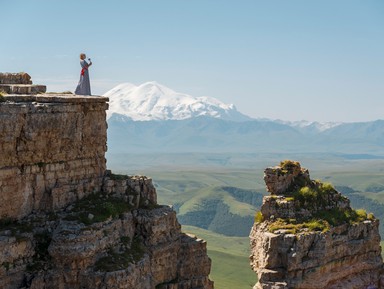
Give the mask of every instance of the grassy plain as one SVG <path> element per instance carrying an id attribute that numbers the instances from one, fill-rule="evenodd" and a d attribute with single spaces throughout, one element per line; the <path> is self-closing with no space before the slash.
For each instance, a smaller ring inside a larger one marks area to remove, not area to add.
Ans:
<path id="1" fill-rule="evenodd" d="M 230 237 L 192 226 L 182 226 L 182 230 L 185 232 L 194 234 L 207 241 L 208 254 L 212 261 L 212 269 L 210 277 L 215 283 L 215 289 L 230 289 L 237 288 L 241 289 L 252 288 L 255 284 L 257 280 L 256 275 L 251 269 L 249 263 L 249 257 L 250 253 L 249 246 L 249 237 Z"/>
<path id="2" fill-rule="evenodd" d="M 108 156 L 108 167 L 116 173 L 135 174 L 142 174 L 152 177 L 157 190 L 159 203 L 177 205 L 179 220 L 183 217 L 194 212 L 200 214 L 203 220 L 210 214 L 204 215 L 204 209 L 207 205 L 207 200 L 218 200 L 228 207 L 225 222 L 229 222 L 229 226 L 236 228 L 241 216 L 246 215 L 252 219 L 258 208 L 245 199 L 240 199 L 224 190 L 223 187 L 233 187 L 242 190 L 253 190 L 257 193 L 265 193 L 265 185 L 263 179 L 263 171 L 265 167 L 277 165 L 281 160 L 290 159 L 299 161 L 303 167 L 308 168 L 312 179 L 319 179 L 345 188 L 355 209 L 363 208 L 379 217 L 384 218 L 384 161 L 380 159 L 350 159 L 337 154 L 235 154 L 186 154 L 118 155 Z M 215 289 L 242 289 L 251 288 L 256 282 L 256 276 L 250 269 L 248 258 L 248 237 L 233 237 L 212 232 L 218 227 L 207 230 L 193 226 L 183 226 L 183 230 L 194 234 L 206 240 L 209 255 L 212 259 L 212 272 L 211 277 L 215 282 Z M 237 220 L 237 224 L 230 224 L 231 220 Z M 219 206 L 214 208 L 223 208 Z"/>

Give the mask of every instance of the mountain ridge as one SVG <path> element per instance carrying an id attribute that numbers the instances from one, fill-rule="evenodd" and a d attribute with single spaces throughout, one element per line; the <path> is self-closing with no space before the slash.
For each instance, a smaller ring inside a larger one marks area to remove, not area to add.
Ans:
<path id="1" fill-rule="evenodd" d="M 203 116 L 209 116 L 215 118 L 236 121 L 250 121 L 254 120 L 263 121 L 271 121 L 287 125 L 306 132 L 321 132 L 336 127 L 345 122 L 325 122 L 301 120 L 287 121 L 279 119 L 257 118 L 251 117 L 237 110 L 235 104 L 227 104 L 214 97 L 204 96 L 196 97 L 183 93 L 177 92 L 170 88 L 155 81 L 150 81 L 137 85 L 128 82 L 119 84 L 107 92 L 103 95 L 110 98 L 110 107 L 107 113 L 107 119 L 111 118 L 115 113 L 129 118 L 135 121 L 148 121 L 181 120 Z"/>
<path id="2" fill-rule="evenodd" d="M 384 155 L 384 120 L 377 120 L 369 122 L 342 123 L 336 122 L 286 121 L 261 118 L 256 119 L 247 116 L 237 111 L 235 106 L 226 104 L 214 98 L 202 97 L 198 98 L 176 92 L 156 82 L 147 82 L 138 86 L 131 84 L 122 84 L 117 86 L 105 95 L 110 99 L 108 115 L 109 133 L 109 146 L 116 152 L 228 152 L 318 152 L 356 154 Z"/>
<path id="3" fill-rule="evenodd" d="M 364 123 L 357 123 L 354 130 L 354 124 L 342 124 L 331 129 L 320 132 L 307 131 L 276 122 L 255 120 L 243 122 L 236 122 L 213 118 L 207 116 L 181 120 L 151 121 L 134 121 L 122 115 L 114 114 L 108 121 L 109 128 L 108 133 L 109 147 L 116 152 L 233 152 L 282 152 L 286 153 L 300 151 L 300 152 L 360 154 L 370 154 L 383 155 L 384 149 L 384 121 Z"/>
<path id="4" fill-rule="evenodd" d="M 239 112 L 233 104 L 226 104 L 215 98 L 206 96 L 196 97 L 186 94 L 177 92 L 155 81 L 150 81 L 137 86 L 130 83 L 122 83 L 104 94 L 104 96 L 109 97 L 110 101 L 110 108 L 107 114 L 108 119 L 115 113 L 129 117 L 133 120 L 137 121 L 162 120 L 181 120 L 201 116 L 207 116 L 235 121 L 241 121 L 250 120 L 251 118 Z"/>

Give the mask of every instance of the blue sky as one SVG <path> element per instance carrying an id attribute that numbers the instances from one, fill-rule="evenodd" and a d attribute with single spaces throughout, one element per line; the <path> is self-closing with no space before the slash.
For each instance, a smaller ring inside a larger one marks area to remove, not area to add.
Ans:
<path id="1" fill-rule="evenodd" d="M 84 51 L 95 62 L 90 71 L 93 94 L 101 94 L 123 82 L 138 84 L 154 80 L 177 91 L 197 96 L 213 96 L 227 103 L 234 103 L 240 111 L 251 116 L 288 120 L 341 121 L 349 122 L 384 119 L 384 1 L 380 0 L 264 0 L 128 0 L 122 1 L 68 0 L 64 1 L 46 0 L 0 0 L 0 7 L 2 23 L 0 53 L 0 71 L 26 71 L 32 76 L 34 83 L 47 84 L 49 91 L 75 90 L 79 75 L 78 54 Z"/>

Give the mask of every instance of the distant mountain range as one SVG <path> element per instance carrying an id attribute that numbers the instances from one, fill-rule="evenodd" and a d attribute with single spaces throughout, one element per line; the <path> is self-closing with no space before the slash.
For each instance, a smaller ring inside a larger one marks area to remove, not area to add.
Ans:
<path id="1" fill-rule="evenodd" d="M 131 84 L 121 84 L 111 90 L 104 95 L 110 98 L 110 107 L 108 113 L 108 142 L 109 150 L 115 152 L 265 152 L 332 152 L 370 156 L 375 155 L 384 156 L 384 120 L 378 120 L 370 122 L 350 123 L 323 123 L 302 121 L 292 122 L 264 119 L 253 119 L 239 112 L 233 104 L 226 104 L 214 98 L 208 97 L 194 97 L 186 94 L 178 93 L 156 82 L 148 82 L 138 86 Z"/>

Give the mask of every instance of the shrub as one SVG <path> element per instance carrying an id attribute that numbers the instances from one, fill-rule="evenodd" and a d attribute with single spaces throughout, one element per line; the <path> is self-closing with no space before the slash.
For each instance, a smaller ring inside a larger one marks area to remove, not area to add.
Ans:
<path id="1" fill-rule="evenodd" d="M 367 214 L 365 210 L 363 209 L 358 209 L 354 212 L 356 212 L 357 218 L 356 216 L 357 221 L 363 221 L 367 219 Z"/>
<path id="2" fill-rule="evenodd" d="M 264 221 L 264 218 L 261 212 L 262 211 L 258 211 L 255 215 L 255 221 L 256 223 L 260 223 Z"/>
<path id="3" fill-rule="evenodd" d="M 334 187 L 329 183 L 322 183 L 317 180 L 311 183 L 311 184 L 303 186 L 292 193 L 293 198 L 299 201 L 299 206 L 312 208 L 316 206 L 318 207 L 322 207 L 326 206 L 329 202 L 329 195 L 333 195 L 337 193 Z M 341 199 L 341 194 L 340 197 Z"/>
<path id="4" fill-rule="evenodd" d="M 325 232 L 329 230 L 330 228 L 329 223 L 324 220 L 319 220 L 313 219 L 315 220 L 311 220 L 308 222 L 304 223 L 304 227 L 309 227 L 307 228 L 311 231 L 318 231 Z"/>
<path id="5" fill-rule="evenodd" d="M 292 224 L 287 222 L 286 220 L 278 218 L 276 221 L 269 225 L 268 230 L 273 233 L 278 230 L 282 229 L 287 230 L 291 233 L 295 234 L 298 230 L 302 228 L 302 224 Z"/>
<path id="6" fill-rule="evenodd" d="M 318 193 L 307 186 L 300 189 L 298 195 L 300 201 L 300 199 L 304 202 L 310 202 L 314 201 L 318 196 Z"/>
<path id="7" fill-rule="evenodd" d="M 289 160 L 285 160 L 280 162 L 280 167 L 283 169 L 291 169 L 296 167 L 300 167 L 300 163 L 296 161 Z"/>
<path id="8" fill-rule="evenodd" d="M 38 233 L 34 234 L 35 242 L 35 248 L 34 246 L 35 253 L 33 257 L 32 262 L 27 265 L 27 272 L 36 272 L 41 270 L 45 270 L 52 267 L 51 257 L 48 251 L 49 246 L 52 240 L 52 236 L 51 235 L 48 231 Z"/>
<path id="9" fill-rule="evenodd" d="M 289 172 L 292 172 L 296 170 L 300 170 L 300 163 L 296 161 L 289 160 L 285 160 L 280 162 L 280 165 L 282 173 L 285 174 Z"/>
<path id="10" fill-rule="evenodd" d="M 370 220 L 374 220 L 375 218 L 373 214 L 374 213 L 368 213 L 367 215 L 367 219 Z"/>
<path id="11" fill-rule="evenodd" d="M 361 222 L 368 219 L 368 216 L 365 210 L 361 209 L 357 210 L 349 209 L 343 210 L 339 208 L 333 208 L 335 209 L 321 211 L 317 213 L 316 212 L 316 217 L 323 220 L 327 221 L 331 226 L 336 226 L 347 223 L 351 224 L 359 222 Z"/>
<path id="12" fill-rule="evenodd" d="M 120 174 L 115 174 L 111 173 L 110 175 L 110 179 L 113 180 L 125 180 L 129 179 L 129 176 Z"/>
<path id="13" fill-rule="evenodd" d="M 323 183 L 320 183 L 320 186 L 319 187 L 321 192 L 324 193 L 329 193 L 336 192 L 336 191 L 332 184 L 327 182 Z"/>
<path id="14" fill-rule="evenodd" d="M 76 202 L 73 210 L 73 214 L 65 218 L 68 220 L 76 220 L 88 225 L 98 222 L 102 222 L 107 220 L 109 218 L 116 218 L 123 213 L 128 211 L 131 209 L 130 205 L 126 202 L 122 200 L 117 198 L 107 197 L 101 194 L 92 194 Z M 94 216 L 92 219 L 88 218 L 89 214 L 91 214 Z"/>

